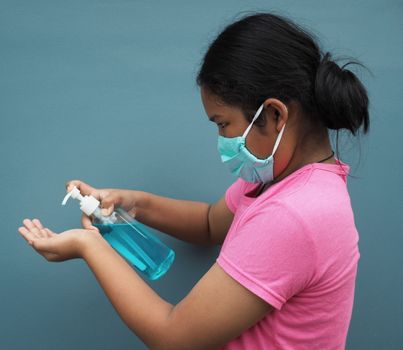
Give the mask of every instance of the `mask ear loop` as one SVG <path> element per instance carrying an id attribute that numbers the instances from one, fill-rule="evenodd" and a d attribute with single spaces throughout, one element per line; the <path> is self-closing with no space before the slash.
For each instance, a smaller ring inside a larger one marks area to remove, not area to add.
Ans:
<path id="1" fill-rule="evenodd" d="M 277 138 L 273 149 L 272 156 L 273 156 L 277 149 L 281 140 L 286 124 L 285 122 Z"/>
<path id="2" fill-rule="evenodd" d="M 254 122 L 260 115 L 260 114 L 262 111 L 264 107 L 264 102 L 259 108 L 255 114 L 251 122 L 245 131 L 242 136 L 242 138 L 245 138 L 252 126 Z"/>

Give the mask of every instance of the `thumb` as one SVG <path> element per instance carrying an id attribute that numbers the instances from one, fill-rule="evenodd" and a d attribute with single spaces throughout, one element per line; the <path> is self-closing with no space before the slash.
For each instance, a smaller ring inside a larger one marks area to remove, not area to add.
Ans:
<path id="1" fill-rule="evenodd" d="M 88 229 L 93 229 L 99 231 L 96 227 L 92 225 L 91 219 L 87 215 L 83 213 L 82 216 L 81 221 L 81 225 L 82 223 L 83 228 Z"/>
<path id="2" fill-rule="evenodd" d="M 109 216 L 107 215 L 111 215 L 115 207 L 115 206 L 119 206 L 121 203 L 121 199 L 119 195 L 113 194 L 111 194 L 102 199 L 101 205 L 101 209 L 102 215 Z"/>

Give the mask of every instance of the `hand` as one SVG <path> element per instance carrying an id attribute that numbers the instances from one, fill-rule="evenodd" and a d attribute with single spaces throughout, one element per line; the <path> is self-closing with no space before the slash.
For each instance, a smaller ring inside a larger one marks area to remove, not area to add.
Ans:
<path id="1" fill-rule="evenodd" d="M 124 208 L 134 219 L 136 212 L 136 199 L 140 192 L 131 190 L 113 189 L 108 188 L 106 189 L 97 189 L 79 180 L 72 180 L 66 183 L 66 189 L 69 193 L 75 185 L 79 189 L 82 195 L 91 195 L 98 199 L 101 203 L 102 215 L 108 216 L 113 213 L 115 205 Z M 90 229 L 100 231 L 96 227 L 92 225 L 91 218 L 84 213 L 83 212 L 81 221 L 82 225 L 85 229 Z"/>
<path id="2" fill-rule="evenodd" d="M 78 258 L 82 258 L 86 247 L 90 244 L 90 240 L 102 237 L 96 230 L 75 229 L 69 230 L 58 234 L 43 226 L 38 219 L 31 220 L 26 219 L 23 220 L 24 226 L 18 229 L 19 232 L 36 251 L 49 261 L 56 262 Z"/>

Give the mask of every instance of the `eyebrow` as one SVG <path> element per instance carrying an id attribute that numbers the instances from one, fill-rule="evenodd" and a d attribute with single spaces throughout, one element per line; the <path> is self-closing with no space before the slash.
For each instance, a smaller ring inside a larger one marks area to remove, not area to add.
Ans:
<path id="1" fill-rule="evenodd" d="M 212 122 L 216 122 L 214 121 L 218 118 L 221 118 L 222 116 L 218 114 L 214 114 L 213 116 L 209 117 L 209 120 Z"/>

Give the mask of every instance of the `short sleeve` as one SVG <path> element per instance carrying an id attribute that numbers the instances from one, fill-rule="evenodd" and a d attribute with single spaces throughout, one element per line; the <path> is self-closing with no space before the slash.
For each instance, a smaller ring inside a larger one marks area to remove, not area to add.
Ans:
<path id="1" fill-rule="evenodd" d="M 235 213 L 237 209 L 239 203 L 244 191 L 245 182 L 240 178 L 239 178 L 226 190 L 225 195 L 225 201 L 228 207 L 232 213 Z"/>
<path id="2" fill-rule="evenodd" d="M 301 218 L 283 204 L 275 202 L 250 215 L 241 222 L 229 239 L 223 246 L 217 259 L 217 263 L 231 276 L 250 291 L 257 295 L 275 308 L 280 310 L 285 302 L 306 287 L 313 276 L 316 264 L 316 252 L 315 245 Z"/>

